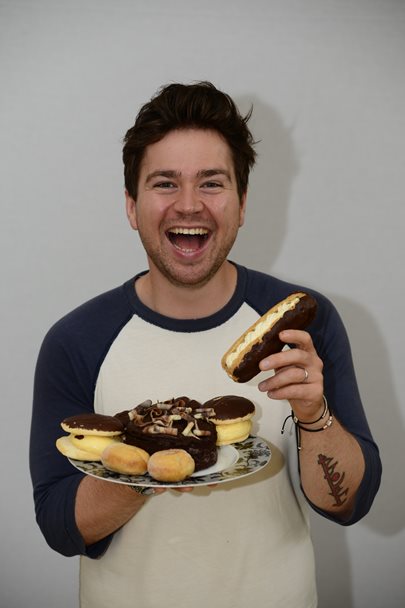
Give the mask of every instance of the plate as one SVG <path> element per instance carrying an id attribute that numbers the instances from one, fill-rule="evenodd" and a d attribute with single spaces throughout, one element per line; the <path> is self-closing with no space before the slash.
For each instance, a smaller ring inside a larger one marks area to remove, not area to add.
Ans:
<path id="1" fill-rule="evenodd" d="M 143 475 L 124 475 L 110 471 L 99 462 L 90 462 L 68 459 L 75 468 L 88 475 L 117 483 L 147 487 L 190 487 L 224 483 L 250 475 L 258 471 L 268 464 L 271 458 L 271 451 L 267 443 L 259 437 L 249 436 L 245 441 L 218 448 L 218 459 L 216 464 L 208 468 L 195 473 L 184 481 L 173 483 L 166 483 L 155 480 L 147 474 Z"/>

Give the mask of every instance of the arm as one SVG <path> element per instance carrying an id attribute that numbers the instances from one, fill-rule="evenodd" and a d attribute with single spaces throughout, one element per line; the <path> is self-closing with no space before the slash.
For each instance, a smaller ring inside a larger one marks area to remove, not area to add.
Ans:
<path id="1" fill-rule="evenodd" d="M 355 437 L 345 430 L 335 416 L 331 426 L 324 430 L 318 432 L 300 431 L 301 447 L 299 455 L 302 487 L 308 499 L 321 510 L 337 515 L 339 519 L 345 519 L 349 517 L 353 509 L 357 492 L 364 475 L 365 463 L 361 448 Z"/>
<path id="2" fill-rule="evenodd" d="M 46 338 L 39 354 L 35 377 L 30 447 L 30 467 L 34 490 L 34 496 L 37 521 L 49 545 L 58 552 L 68 556 L 82 554 L 92 557 L 99 557 L 106 549 L 111 539 L 111 535 L 131 518 L 145 502 L 145 498 L 127 487 L 86 476 L 74 468 L 56 449 L 55 440 L 65 433 L 59 423 L 66 417 L 92 410 L 92 383 L 77 372 L 75 361 L 68 347 L 68 338 L 52 331 Z M 80 373 L 85 366 L 79 358 Z"/>
<path id="3" fill-rule="evenodd" d="M 108 537 L 130 520 L 140 509 L 148 498 L 136 493 L 128 486 L 108 482 L 90 477 L 84 477 L 77 490 L 75 509 L 75 516 L 76 524 L 86 545 L 91 545 Z M 192 487 L 179 487 L 174 490 L 180 493 L 186 493 L 194 491 Z M 167 489 L 154 487 L 153 496 L 164 493 Z"/>
<path id="4" fill-rule="evenodd" d="M 126 523 L 135 515 L 145 502 L 146 498 L 138 494 L 125 485 L 115 484 L 88 476 L 83 478 L 78 487 L 75 505 L 75 514 L 76 524 L 86 545 L 91 545 L 112 534 Z"/>
<path id="5" fill-rule="evenodd" d="M 113 525 L 97 534 L 92 530 L 87 531 L 90 521 L 97 522 L 96 516 L 105 500 L 100 498 L 101 490 L 92 492 L 92 483 L 69 463 L 68 459 L 58 452 L 55 445 L 56 439 L 65 433 L 59 425 L 64 418 L 93 410 L 94 388 L 100 362 L 99 353 L 105 349 L 104 342 L 97 344 L 97 338 L 101 333 L 92 332 L 86 341 L 83 336 L 90 323 L 86 314 L 83 322 L 78 323 L 75 317 L 67 317 L 56 324 L 46 336 L 40 350 L 35 373 L 30 445 L 30 468 L 33 485 L 36 517 L 39 526 L 49 546 L 61 554 L 68 556 L 81 554 L 98 558 L 108 547 L 113 532 L 138 510 L 144 499 L 126 487 L 125 509 L 122 496 L 118 507 L 123 511 L 124 520 L 111 518 Z M 111 514 L 106 507 L 111 501 L 107 500 L 102 514 L 109 519 Z M 106 487 L 108 482 L 93 480 L 97 488 Z M 105 492 L 113 494 L 119 490 L 108 487 Z"/>
<path id="6" fill-rule="evenodd" d="M 281 334 L 282 340 L 297 347 L 264 359 L 261 363 L 261 370 L 274 369 L 275 375 L 259 384 L 259 390 L 268 392 L 272 399 L 289 399 L 294 415 L 301 421 L 299 432 L 300 447 L 299 454 L 300 471 L 303 490 L 308 499 L 317 510 L 343 523 L 352 517 L 359 489 L 365 479 L 366 465 L 362 440 L 343 425 L 339 415 L 350 410 L 350 416 L 346 416 L 347 420 L 354 416 L 360 417 L 360 413 L 355 411 L 359 406 L 357 389 L 350 374 L 341 374 L 341 394 L 334 392 L 331 378 L 340 375 L 336 373 L 338 362 L 333 365 L 327 360 L 327 369 L 316 351 L 310 333 L 290 330 Z M 325 419 L 312 423 L 320 417 L 324 409 L 323 397 L 324 391 L 332 401 L 333 418 L 331 425 L 324 429 Z M 370 469 L 376 461 L 371 454 L 368 463 Z M 369 471 L 366 478 L 369 483 L 371 476 Z M 334 348 L 338 351 L 340 347 L 336 344 Z M 335 410 L 336 400 L 340 404 Z M 304 369 L 309 373 L 306 379 Z M 304 428 L 316 431 L 312 433 Z"/>

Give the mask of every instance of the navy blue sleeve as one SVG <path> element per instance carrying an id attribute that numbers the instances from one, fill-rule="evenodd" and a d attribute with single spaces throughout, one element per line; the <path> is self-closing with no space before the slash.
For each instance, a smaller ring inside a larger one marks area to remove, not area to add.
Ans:
<path id="1" fill-rule="evenodd" d="M 311 503 L 312 507 L 323 516 L 343 525 L 354 524 L 366 515 L 370 509 L 380 485 L 382 469 L 379 451 L 370 431 L 360 396 L 354 369 L 350 344 L 343 322 L 332 303 L 323 295 L 315 291 L 298 285 L 294 285 L 254 271 L 249 271 L 249 304 L 261 315 L 278 302 L 294 291 L 302 290 L 312 294 L 318 302 L 318 311 L 315 319 L 308 328 L 318 354 L 323 361 L 324 389 L 331 410 L 346 430 L 356 438 L 362 450 L 365 462 L 365 472 L 356 496 L 356 502 L 350 518 L 343 521 L 319 509 Z"/>
<path id="2" fill-rule="evenodd" d="M 379 488 L 381 479 L 382 467 L 378 448 L 371 434 L 361 399 L 355 374 L 350 345 L 346 330 L 340 317 L 333 305 L 325 298 L 316 293 L 319 308 L 316 319 L 309 329 L 318 353 L 324 364 L 324 391 L 332 412 L 344 427 L 348 431 L 356 438 L 362 450 L 365 462 L 365 472 L 356 496 L 356 502 L 350 518 L 344 521 L 338 520 L 342 525 L 351 525 L 363 518 L 369 511 Z M 330 515 L 321 511 L 312 505 L 315 510 L 331 519 Z"/>
<path id="3" fill-rule="evenodd" d="M 56 323 L 46 336 L 39 352 L 35 373 L 30 445 L 30 469 L 33 486 L 36 517 L 39 526 L 47 542 L 53 549 L 66 556 L 82 554 L 91 557 L 98 557 L 105 551 L 111 539 L 107 538 L 87 548 L 76 526 L 74 511 L 77 488 L 83 477 L 55 447 L 56 439 L 65 434 L 60 425 L 64 418 L 88 411 L 93 411 L 94 391 L 99 369 L 108 350 L 115 337 L 132 314 L 123 288 L 118 288 L 83 305 Z"/>

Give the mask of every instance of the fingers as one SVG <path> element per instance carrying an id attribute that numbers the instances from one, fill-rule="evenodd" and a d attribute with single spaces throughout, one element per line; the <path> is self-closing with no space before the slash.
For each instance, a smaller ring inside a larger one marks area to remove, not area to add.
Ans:
<path id="1" fill-rule="evenodd" d="M 144 497 L 157 496 L 164 493 L 169 489 L 172 489 L 178 492 L 183 493 L 187 493 L 193 491 L 193 487 L 178 487 L 168 488 L 155 486 L 149 487 L 131 486 L 131 489 L 140 495 Z"/>
<path id="2" fill-rule="evenodd" d="M 320 369 L 313 367 L 305 368 L 307 370 L 308 378 L 304 377 L 304 367 L 292 366 L 278 369 L 273 376 L 259 383 L 258 389 L 262 392 L 267 392 L 272 399 L 285 399 L 289 400 L 293 399 L 318 400 L 323 393 L 323 376 Z"/>
<path id="3" fill-rule="evenodd" d="M 194 486 L 190 486 L 188 487 L 184 487 L 172 488 L 179 492 L 185 493 L 186 492 L 191 492 L 194 490 Z M 206 487 L 211 489 L 216 487 L 219 484 L 215 483 L 212 483 L 214 484 L 208 484 Z"/>
<path id="4" fill-rule="evenodd" d="M 166 493 L 166 488 L 164 488 L 154 487 L 153 490 L 154 488 L 154 493 L 152 494 L 156 495 L 163 494 L 165 491 Z"/>
<path id="5" fill-rule="evenodd" d="M 317 355 L 312 339 L 309 333 L 299 330 L 285 330 L 279 334 L 279 339 L 287 344 L 293 344 L 296 348 L 282 351 L 273 355 L 271 355 L 260 362 L 259 366 L 262 371 L 266 371 L 272 369 L 277 369 L 289 365 L 295 365 L 297 364 L 303 366 L 308 362 L 308 355 Z"/>
<path id="6" fill-rule="evenodd" d="M 323 393 L 323 364 L 314 347 L 310 334 L 304 331 L 296 330 L 287 330 L 280 333 L 280 338 L 283 342 L 296 346 L 267 357 L 260 362 L 261 371 L 274 370 L 274 375 L 259 383 L 258 389 L 262 392 L 267 392 L 272 399 L 286 399 L 298 406 L 313 407 L 319 407 Z"/>
<path id="7" fill-rule="evenodd" d="M 191 492 L 193 491 L 193 487 L 185 486 L 187 487 L 179 487 L 171 488 L 178 492 L 182 493 L 186 493 Z"/>
<path id="8" fill-rule="evenodd" d="M 193 490 L 192 486 L 181 487 L 183 486 L 169 488 L 153 486 L 153 493 L 154 495 L 158 495 L 163 493 L 167 491 L 168 489 L 172 489 L 176 491 L 176 492 L 185 493 L 191 492 Z"/>

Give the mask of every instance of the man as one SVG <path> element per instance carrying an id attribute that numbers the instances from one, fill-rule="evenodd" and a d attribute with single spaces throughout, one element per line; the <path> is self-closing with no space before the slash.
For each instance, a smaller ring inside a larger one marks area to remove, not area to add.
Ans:
<path id="1" fill-rule="evenodd" d="M 221 369 L 220 358 L 232 342 L 265 311 L 298 287 L 232 263 L 227 259 L 245 215 L 249 171 L 255 160 L 252 136 L 231 98 L 208 83 L 166 86 L 142 108 L 125 138 L 124 158 L 127 214 L 131 227 L 138 231 L 147 255 L 149 269 L 115 289 L 88 302 L 59 321 L 46 336 L 37 362 L 31 442 L 31 465 L 38 522 L 50 546 L 65 555 L 81 554 L 81 601 L 83 607 L 198 607 L 207 605 L 237 608 L 253 603 L 258 605 L 308 608 L 316 606 L 314 563 L 307 518 L 307 503 L 324 516 L 348 526 L 367 514 L 379 486 L 381 467 L 377 448 L 371 437 L 359 397 L 347 337 L 337 312 L 327 299 L 316 292 L 319 313 L 307 331 L 286 330 L 280 337 L 290 347 L 261 361 L 262 374 L 246 384 L 235 385 Z M 201 487 L 189 492 L 159 491 L 149 498 L 129 487 L 81 475 L 54 447 L 62 418 L 88 410 L 111 415 L 150 398 L 163 400 L 184 394 L 203 402 L 217 395 L 237 394 L 250 398 L 256 404 L 256 431 L 271 444 L 272 462 L 257 474 L 213 487 Z M 294 415 L 291 424 L 284 423 L 292 408 Z"/>

